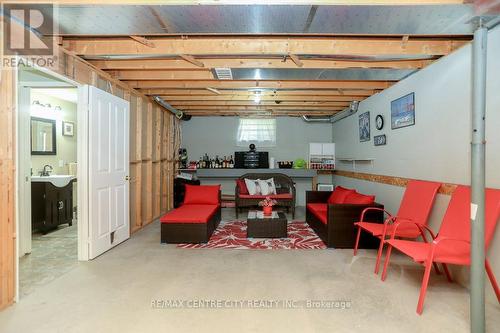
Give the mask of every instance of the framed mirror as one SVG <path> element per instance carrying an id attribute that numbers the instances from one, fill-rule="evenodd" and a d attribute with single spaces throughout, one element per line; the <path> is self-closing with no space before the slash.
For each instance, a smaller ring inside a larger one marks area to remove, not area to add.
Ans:
<path id="1" fill-rule="evenodd" d="M 31 155 L 56 155 L 56 122 L 55 120 L 31 117 Z"/>

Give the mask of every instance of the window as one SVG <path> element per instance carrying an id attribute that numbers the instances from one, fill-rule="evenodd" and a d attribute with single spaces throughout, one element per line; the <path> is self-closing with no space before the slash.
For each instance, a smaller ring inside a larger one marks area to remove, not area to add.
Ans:
<path id="1" fill-rule="evenodd" d="M 251 143 L 259 144 L 257 146 L 266 147 L 275 146 L 276 142 L 276 119 L 268 118 L 253 119 L 249 118 L 240 118 L 239 123 L 237 138 L 237 146 L 247 146 Z"/>

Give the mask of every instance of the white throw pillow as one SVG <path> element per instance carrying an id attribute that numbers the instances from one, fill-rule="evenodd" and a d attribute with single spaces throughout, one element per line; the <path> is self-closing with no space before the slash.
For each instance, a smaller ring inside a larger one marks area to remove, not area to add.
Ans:
<path id="1" fill-rule="evenodd" d="M 250 195 L 260 195 L 261 193 L 260 180 L 258 179 L 256 180 L 252 179 L 248 179 L 244 178 L 247 188 Z"/>
<path id="2" fill-rule="evenodd" d="M 265 180 L 259 180 L 259 183 L 261 190 L 262 195 L 275 195 L 276 193 L 276 188 L 273 177 L 269 179 Z"/>

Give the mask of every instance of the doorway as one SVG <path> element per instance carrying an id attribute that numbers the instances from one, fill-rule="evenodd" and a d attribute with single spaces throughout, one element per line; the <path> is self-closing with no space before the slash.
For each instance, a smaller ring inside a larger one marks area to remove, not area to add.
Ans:
<path id="1" fill-rule="evenodd" d="M 130 237 L 129 194 L 129 136 L 130 106 L 128 101 L 89 85 L 81 85 L 65 77 L 42 68 L 23 67 L 18 70 L 18 95 L 16 169 L 16 200 L 17 252 L 19 260 L 16 271 L 16 299 L 33 291 L 27 286 L 36 287 L 48 283 L 78 265 L 78 261 L 86 261 L 97 257 Z"/>
<path id="2" fill-rule="evenodd" d="M 76 84 L 63 80 L 37 69 L 30 67 L 24 67 L 19 70 L 18 102 L 19 107 L 18 127 L 19 131 L 18 140 L 18 177 L 19 191 L 18 195 L 19 237 L 18 294 L 21 298 L 29 294 L 41 286 L 72 270 L 78 263 L 78 179 L 77 175 L 78 159 L 78 88 Z"/>

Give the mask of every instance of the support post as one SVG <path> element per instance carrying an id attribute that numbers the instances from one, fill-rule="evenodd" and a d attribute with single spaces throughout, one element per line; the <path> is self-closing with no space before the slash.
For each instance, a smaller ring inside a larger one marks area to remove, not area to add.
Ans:
<path id="1" fill-rule="evenodd" d="M 470 284 L 470 307 L 471 333 L 485 333 L 485 248 L 484 244 L 485 212 L 485 117 L 486 83 L 487 39 L 487 29 L 481 24 L 483 19 L 479 18 L 479 24 L 474 33 L 472 63 L 472 132 L 471 167 L 471 257 Z"/>

